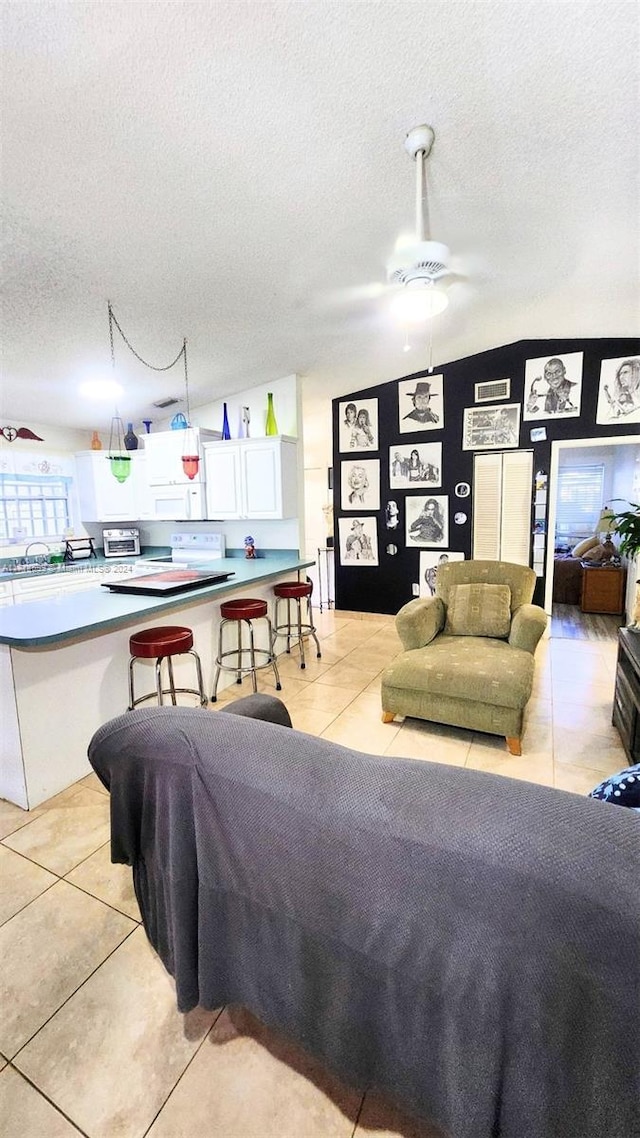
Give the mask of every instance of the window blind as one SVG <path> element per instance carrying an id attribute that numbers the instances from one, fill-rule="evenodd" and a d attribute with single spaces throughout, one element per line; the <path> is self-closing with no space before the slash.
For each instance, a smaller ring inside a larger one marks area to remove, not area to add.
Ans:
<path id="1" fill-rule="evenodd" d="M 583 465 L 568 465 L 560 468 L 558 478 L 558 490 L 556 508 L 556 535 L 571 543 L 594 534 L 603 503 L 604 485 L 604 464 L 585 464 Z"/>

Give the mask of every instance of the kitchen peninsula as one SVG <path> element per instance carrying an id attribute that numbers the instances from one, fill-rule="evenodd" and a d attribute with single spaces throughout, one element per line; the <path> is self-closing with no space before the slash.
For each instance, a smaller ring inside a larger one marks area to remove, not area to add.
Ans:
<path id="1" fill-rule="evenodd" d="M 248 595 L 271 601 L 273 585 L 315 564 L 294 551 L 274 551 L 254 560 L 230 556 L 215 562 L 217 571 L 233 573 L 232 579 L 166 598 L 112 593 L 100 585 L 98 575 L 91 586 L 72 594 L 0 608 L 0 689 L 2 704 L 2 738 L 0 754 L 0 796 L 25 809 L 32 809 L 91 772 L 86 748 L 97 727 L 125 710 L 128 703 L 127 673 L 130 635 L 138 629 L 172 623 L 192 628 L 196 649 L 201 657 L 207 690 L 211 691 L 221 600 Z M 177 686 L 181 686 L 181 659 L 174 659 Z"/>

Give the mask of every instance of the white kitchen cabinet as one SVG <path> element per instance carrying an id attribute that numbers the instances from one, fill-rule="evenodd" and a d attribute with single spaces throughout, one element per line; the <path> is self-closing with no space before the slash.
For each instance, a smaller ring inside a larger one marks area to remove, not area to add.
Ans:
<path id="1" fill-rule="evenodd" d="M 146 478 L 149 486 L 191 485 L 193 481 L 200 482 L 204 477 L 202 470 L 203 444 L 208 441 L 220 440 L 220 432 L 196 427 L 187 430 L 172 430 L 145 435 Z M 185 445 L 202 459 L 198 473 L 192 481 L 183 470 L 182 458 L 185 453 Z"/>
<path id="2" fill-rule="evenodd" d="M 88 451 L 75 455 L 78 494 L 80 509 L 80 517 L 83 522 L 114 522 L 135 521 L 151 514 L 142 512 L 145 503 L 146 483 L 144 468 L 144 457 L 136 452 L 130 452 L 131 474 L 122 484 L 112 475 L 107 451 Z"/>
<path id="3" fill-rule="evenodd" d="M 297 440 L 284 435 L 204 444 L 207 517 L 211 519 L 235 519 L 258 520 L 291 518 L 297 516 Z"/>

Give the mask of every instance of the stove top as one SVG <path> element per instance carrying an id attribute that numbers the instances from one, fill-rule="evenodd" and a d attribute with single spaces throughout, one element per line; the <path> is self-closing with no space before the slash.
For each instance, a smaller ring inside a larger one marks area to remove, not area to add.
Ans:
<path id="1" fill-rule="evenodd" d="M 100 583 L 112 592 L 154 596 L 166 596 L 225 581 L 234 576 L 233 572 L 216 571 L 212 569 L 181 567 L 175 566 L 169 569 L 164 569 L 127 580 L 107 581 Z"/>

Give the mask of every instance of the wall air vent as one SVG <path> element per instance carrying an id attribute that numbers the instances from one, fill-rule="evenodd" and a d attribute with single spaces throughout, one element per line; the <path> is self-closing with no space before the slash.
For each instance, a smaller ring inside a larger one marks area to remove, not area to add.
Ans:
<path id="1" fill-rule="evenodd" d="M 510 398 L 510 379 L 505 379 L 489 381 L 475 384 L 475 402 L 478 403 L 506 399 Z"/>
<path id="2" fill-rule="evenodd" d="M 177 398 L 171 397 L 167 397 L 169 398 L 162 399 L 152 403 L 153 406 L 159 409 L 166 409 L 175 405 L 181 401 Z"/>

